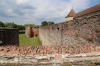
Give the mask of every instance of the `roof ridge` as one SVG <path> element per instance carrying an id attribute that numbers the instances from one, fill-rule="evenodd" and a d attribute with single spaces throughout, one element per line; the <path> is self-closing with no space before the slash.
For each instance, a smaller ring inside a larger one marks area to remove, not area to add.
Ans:
<path id="1" fill-rule="evenodd" d="M 100 10 L 100 4 L 97 4 L 97 5 L 90 7 L 81 11 L 75 14 L 77 15 L 74 17 L 78 17 L 86 14 Z"/>

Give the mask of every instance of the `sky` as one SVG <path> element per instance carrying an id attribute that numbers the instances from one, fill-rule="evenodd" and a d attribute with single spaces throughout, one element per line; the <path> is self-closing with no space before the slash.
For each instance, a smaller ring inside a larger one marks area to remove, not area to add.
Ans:
<path id="1" fill-rule="evenodd" d="M 64 22 L 65 20 L 65 16 L 67 16 L 67 15 L 72 8 L 74 9 L 76 13 L 81 11 L 87 8 L 91 7 L 95 5 L 100 4 L 100 0 L 0 0 L 0 21 L 5 22 L 3 23 L 8 22 L 14 22 L 14 23 L 19 25 L 30 24 L 41 25 L 41 22 L 44 21 L 52 21 L 56 23 Z"/>

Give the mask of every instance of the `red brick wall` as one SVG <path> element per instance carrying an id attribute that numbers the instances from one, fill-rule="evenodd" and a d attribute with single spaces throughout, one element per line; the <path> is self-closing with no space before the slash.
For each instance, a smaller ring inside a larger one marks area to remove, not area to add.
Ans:
<path id="1" fill-rule="evenodd" d="M 33 36 L 38 36 L 39 34 L 39 28 L 37 27 L 32 27 Z"/>
<path id="2" fill-rule="evenodd" d="M 27 26 L 25 30 L 25 33 L 26 37 L 30 38 L 36 36 L 40 35 L 39 34 L 39 27 L 33 27 Z"/>

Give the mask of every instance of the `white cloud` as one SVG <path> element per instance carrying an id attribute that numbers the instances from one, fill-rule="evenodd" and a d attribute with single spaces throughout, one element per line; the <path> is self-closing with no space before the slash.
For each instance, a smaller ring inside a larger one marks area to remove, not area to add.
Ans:
<path id="1" fill-rule="evenodd" d="M 72 8 L 73 7 L 76 12 L 78 12 L 89 7 L 90 7 L 91 0 L 1 0 L 0 7 L 1 8 L 3 9 L 0 9 L 0 17 L 3 19 L 0 19 L 0 21 L 5 21 L 4 19 L 5 17 L 8 21 L 12 21 L 18 24 L 33 23 L 38 24 L 42 24 L 40 23 L 44 20 L 51 21 L 57 22 L 55 23 L 65 21 L 65 17 L 69 12 Z M 14 17 L 12 18 L 14 19 L 10 18 L 7 18 L 10 16 Z"/>
<path id="2" fill-rule="evenodd" d="M 19 4 L 28 2 L 28 0 L 17 0 L 18 5 Z"/>

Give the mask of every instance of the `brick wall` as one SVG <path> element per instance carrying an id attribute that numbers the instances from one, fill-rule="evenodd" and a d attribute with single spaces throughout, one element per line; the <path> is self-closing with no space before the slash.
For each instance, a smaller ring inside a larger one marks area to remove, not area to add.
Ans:
<path id="1" fill-rule="evenodd" d="M 30 38 L 34 36 L 38 36 L 39 34 L 39 27 L 36 26 L 36 27 L 27 26 L 25 29 L 25 34 L 27 38 Z"/>
<path id="2" fill-rule="evenodd" d="M 91 43 L 100 44 L 100 11 L 86 15 L 82 17 L 76 18 L 73 19 L 75 20 L 60 23 L 58 24 L 48 26 L 40 27 L 39 30 L 39 34 L 40 40 L 41 40 L 43 45 L 59 44 L 86 44 Z"/>
<path id="3" fill-rule="evenodd" d="M 0 45 L 14 45 L 18 46 L 19 44 L 19 33 L 18 29 L 12 29 L 0 28 L 0 43 L 1 41 Z"/>

